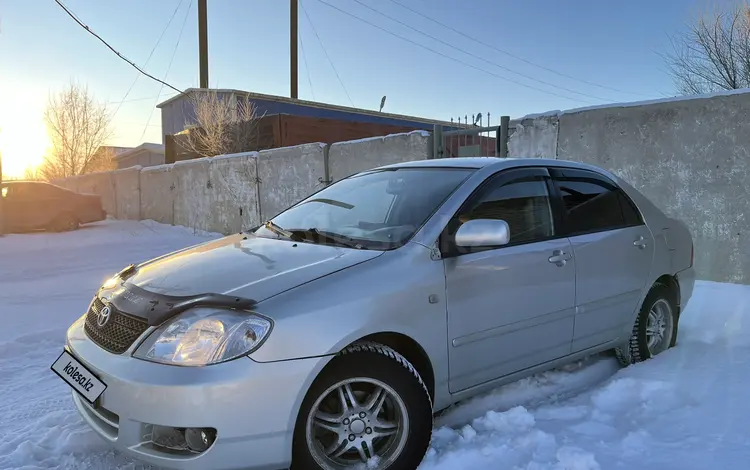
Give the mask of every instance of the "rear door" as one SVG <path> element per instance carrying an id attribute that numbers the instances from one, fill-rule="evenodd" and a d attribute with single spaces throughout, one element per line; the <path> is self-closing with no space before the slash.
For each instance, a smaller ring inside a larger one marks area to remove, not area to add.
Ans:
<path id="1" fill-rule="evenodd" d="M 79 202 L 76 194 L 64 189 L 51 184 L 38 182 L 32 184 L 34 186 L 30 200 L 37 214 L 36 223 L 39 228 L 46 228 L 63 212 L 77 213 Z"/>
<path id="2" fill-rule="evenodd" d="M 612 180 L 596 172 L 586 170 L 551 168 L 550 173 L 562 199 L 565 229 L 571 243 L 575 258 L 576 272 L 576 313 L 573 337 L 572 352 L 584 350 L 616 339 L 629 329 L 633 314 L 639 306 L 640 298 L 652 266 L 654 251 L 653 237 L 633 202 Z"/>

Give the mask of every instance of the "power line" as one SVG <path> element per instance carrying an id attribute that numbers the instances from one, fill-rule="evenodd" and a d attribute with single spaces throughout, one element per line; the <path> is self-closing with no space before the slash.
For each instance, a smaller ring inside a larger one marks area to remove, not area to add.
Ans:
<path id="1" fill-rule="evenodd" d="M 460 48 L 448 42 L 437 37 L 424 32 L 402 21 L 383 13 L 359 0 L 352 0 L 356 3 L 380 15 L 444 45 L 452 48 L 460 52 L 491 65 L 499 68 L 508 72 L 538 83 L 562 90 L 571 93 L 594 99 L 605 101 L 612 101 L 605 98 L 581 92 L 552 83 L 518 72 L 507 67 L 491 61 L 481 56 L 466 50 Z"/>
<path id="2" fill-rule="evenodd" d="M 124 103 L 128 103 L 140 101 L 152 100 L 156 98 L 163 97 L 167 97 L 176 95 L 177 93 L 172 92 L 168 92 L 160 95 L 156 97 L 152 96 L 138 98 L 128 99 L 121 102 Z M 108 101 L 107 104 L 119 103 L 121 101 Z"/>
<path id="3" fill-rule="evenodd" d="M 193 0 L 191 0 L 186 11 L 181 28 L 166 71 L 164 75 L 164 80 L 166 80 L 168 74 L 171 69 L 175 56 L 183 34 L 184 30 L 193 2 Z M 156 100 L 154 104 L 148 120 L 140 138 L 140 141 L 143 141 L 146 131 L 150 125 L 150 122 L 159 100 L 163 89 L 164 85 L 162 84 L 157 95 Z"/>
<path id="4" fill-rule="evenodd" d="M 133 62 L 125 57 L 91 29 L 87 25 L 77 18 L 75 14 L 70 11 L 60 0 L 55 0 L 56 3 L 73 19 L 83 28 L 99 40 L 121 59 L 129 64 L 144 75 L 182 94 L 184 92 L 173 86 L 161 80 L 146 72 Z"/>
<path id="5" fill-rule="evenodd" d="M 305 65 L 305 69 L 311 92 L 312 97 L 315 101 L 315 95 L 311 78 L 311 75 L 306 55 L 302 38 L 300 33 L 299 38 L 299 42 L 303 58 L 303 61 Z"/>
<path id="6" fill-rule="evenodd" d="M 352 107 L 356 107 L 355 106 L 345 86 L 324 45 L 317 31 L 314 26 L 310 17 L 307 11 L 301 1 L 299 4 L 304 14 L 323 51 L 337 78 L 343 89 Z"/>
<path id="7" fill-rule="evenodd" d="M 173 12 L 170 18 L 149 54 L 146 60 L 143 65 L 144 67 L 147 66 L 165 34 L 175 17 L 177 12 L 182 4 L 183 4 L 184 0 L 180 0 L 177 6 Z M 134 87 L 141 75 L 137 74 L 134 80 L 123 97 L 113 114 L 113 118 L 117 113 Z"/>
<path id="8" fill-rule="evenodd" d="M 566 99 L 571 101 L 591 104 L 595 104 L 588 101 L 567 96 L 547 90 L 541 89 L 495 73 L 443 53 L 384 28 L 333 5 L 323 0 L 316 0 L 344 14 L 367 24 L 386 33 L 438 55 L 468 67 L 508 82 L 516 84 L 523 87 Z"/>
<path id="9" fill-rule="evenodd" d="M 639 93 L 631 92 L 604 85 L 599 84 L 569 75 L 539 64 L 533 62 L 480 40 L 433 18 L 396 0 L 388 0 L 393 3 L 438 25 L 495 51 L 530 65 L 563 77 L 589 85 L 617 92 L 636 96 L 649 97 L 650 95 Z"/>

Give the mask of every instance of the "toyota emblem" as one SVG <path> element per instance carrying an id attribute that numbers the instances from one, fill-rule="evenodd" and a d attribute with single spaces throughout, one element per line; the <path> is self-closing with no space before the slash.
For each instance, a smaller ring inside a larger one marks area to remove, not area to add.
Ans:
<path id="1" fill-rule="evenodd" d="M 97 325 L 101 328 L 105 326 L 108 322 L 110 318 L 111 312 L 111 310 L 109 306 L 105 306 L 98 312 L 97 317 Z"/>

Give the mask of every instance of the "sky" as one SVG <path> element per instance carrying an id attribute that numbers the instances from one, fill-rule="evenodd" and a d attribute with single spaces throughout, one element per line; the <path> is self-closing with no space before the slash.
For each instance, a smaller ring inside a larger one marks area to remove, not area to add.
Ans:
<path id="1" fill-rule="evenodd" d="M 476 113 L 491 114 L 494 125 L 501 115 L 517 117 L 532 113 L 609 103 L 648 100 L 676 94 L 662 56 L 670 47 L 669 36 L 683 30 L 689 21 L 709 0 L 633 0 L 626 2 L 591 0 L 552 1 L 546 0 L 299 0 L 299 98 L 376 110 L 383 95 L 388 96 L 384 111 L 446 120 Z M 0 149 L 3 155 L 3 174 L 20 175 L 28 165 L 39 164 L 48 144 L 42 115 L 49 95 L 73 81 L 87 85 L 91 93 L 114 113 L 111 145 L 135 146 L 143 142 L 161 143 L 160 112 L 155 106 L 176 92 L 142 75 L 73 21 L 54 0 L 0 0 Z M 155 76 L 180 89 L 198 86 L 197 0 L 61 0 L 77 17 L 124 55 Z M 290 94 L 289 49 L 289 0 L 208 0 L 209 86 L 285 96 Z M 712 0 L 724 4 L 733 0 Z"/>

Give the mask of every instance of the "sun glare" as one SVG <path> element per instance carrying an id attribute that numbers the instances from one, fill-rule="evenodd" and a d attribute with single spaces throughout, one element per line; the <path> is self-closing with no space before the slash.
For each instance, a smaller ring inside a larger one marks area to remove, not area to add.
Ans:
<path id="1" fill-rule="evenodd" d="M 0 111 L 0 150 L 2 158 L 2 174 L 9 177 L 23 177 L 27 169 L 36 167 L 41 163 L 50 145 L 43 119 L 43 109 L 29 106 L 28 102 L 14 103 L 12 99 L 10 103 L 4 103 Z"/>

